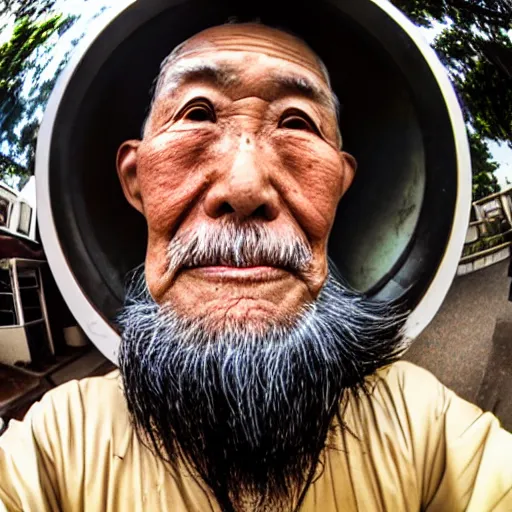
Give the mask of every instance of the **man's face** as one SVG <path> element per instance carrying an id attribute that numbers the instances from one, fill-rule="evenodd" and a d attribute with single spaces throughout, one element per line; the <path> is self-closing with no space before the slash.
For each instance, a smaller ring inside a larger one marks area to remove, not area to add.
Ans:
<path id="1" fill-rule="evenodd" d="M 340 151 L 335 108 L 328 83 L 316 56 L 303 43 L 282 32 L 258 25 L 226 25 L 204 31 L 187 42 L 164 76 L 147 123 L 143 140 L 123 143 L 118 154 L 118 171 L 126 198 L 147 218 L 148 244 L 145 270 L 149 291 L 158 304 L 171 304 L 177 312 L 187 317 L 280 322 L 317 297 L 327 275 L 327 242 L 338 202 L 352 181 L 355 164 L 350 156 Z M 172 240 L 200 230 L 211 229 L 231 220 L 238 224 L 264 224 L 275 237 L 298 238 L 311 248 L 312 258 L 307 270 L 298 272 L 265 263 L 241 268 L 230 262 L 169 270 L 168 248 Z"/>

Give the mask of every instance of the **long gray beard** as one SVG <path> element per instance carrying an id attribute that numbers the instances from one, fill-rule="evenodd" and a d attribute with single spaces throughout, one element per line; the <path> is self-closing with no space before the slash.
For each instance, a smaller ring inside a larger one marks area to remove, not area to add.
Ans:
<path id="1" fill-rule="evenodd" d="M 212 331 L 206 321 L 181 319 L 170 307 L 161 308 L 150 298 L 141 269 L 133 274 L 128 290 L 124 310 L 119 318 L 122 334 L 119 362 L 128 407 L 137 430 L 158 456 L 176 466 L 179 460 L 198 474 L 211 490 L 224 511 L 247 510 L 291 510 L 298 507 L 312 479 L 334 417 L 338 413 L 344 391 L 362 386 L 366 376 L 399 358 L 406 347 L 402 333 L 405 315 L 389 304 L 372 301 L 344 286 L 331 265 L 328 278 L 317 300 L 303 308 L 289 327 L 273 325 L 257 332 L 241 325 L 227 327 L 221 331 Z"/>

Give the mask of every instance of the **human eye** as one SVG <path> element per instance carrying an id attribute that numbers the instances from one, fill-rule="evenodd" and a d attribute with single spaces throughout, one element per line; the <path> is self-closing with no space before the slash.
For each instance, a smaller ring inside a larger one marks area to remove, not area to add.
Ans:
<path id="1" fill-rule="evenodd" d="M 211 102 L 207 99 L 203 97 L 195 98 L 186 103 L 186 104 L 178 113 L 176 117 L 183 120 L 195 122 L 216 122 L 216 117 L 215 110 Z"/>
<path id="2" fill-rule="evenodd" d="M 307 131 L 320 135 L 320 131 L 309 115 L 299 109 L 293 108 L 285 111 L 281 116 L 279 120 L 278 127 L 288 129 L 294 130 Z"/>

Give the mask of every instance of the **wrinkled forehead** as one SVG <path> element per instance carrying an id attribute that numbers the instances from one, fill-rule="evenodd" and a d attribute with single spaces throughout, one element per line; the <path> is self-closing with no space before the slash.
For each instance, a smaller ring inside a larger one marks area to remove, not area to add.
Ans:
<path id="1" fill-rule="evenodd" d="M 301 67 L 315 75 L 328 86 L 328 77 L 325 69 L 320 59 L 304 41 L 286 32 L 263 25 L 248 23 L 243 24 L 229 24 L 213 27 L 200 32 L 183 43 L 174 53 L 174 61 L 196 57 L 211 52 L 242 52 L 249 55 L 252 53 L 256 56 L 264 55 L 270 57 L 281 59 Z"/>
<path id="2" fill-rule="evenodd" d="M 208 62 L 230 59 L 239 72 L 249 71 L 264 71 L 265 63 L 281 61 L 289 66 L 295 67 L 297 72 L 307 75 L 321 87 L 330 88 L 328 72 L 320 59 L 304 41 L 284 31 L 263 25 L 251 23 L 227 24 L 207 29 L 195 35 L 174 49 L 163 64 L 160 75 L 160 82 L 164 81 L 169 71 L 176 67 L 186 66 L 188 62 L 197 62 L 201 59 Z"/>

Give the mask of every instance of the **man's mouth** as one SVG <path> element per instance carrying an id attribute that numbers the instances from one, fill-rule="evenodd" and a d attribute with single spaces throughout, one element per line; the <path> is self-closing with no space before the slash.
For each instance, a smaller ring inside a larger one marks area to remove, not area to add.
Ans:
<path id="1" fill-rule="evenodd" d="M 285 269 L 277 267 L 265 265 L 246 266 L 242 267 L 223 265 L 206 265 L 208 266 L 191 267 L 182 269 L 206 280 L 217 281 L 259 282 L 266 282 L 281 279 L 291 273 Z"/>

